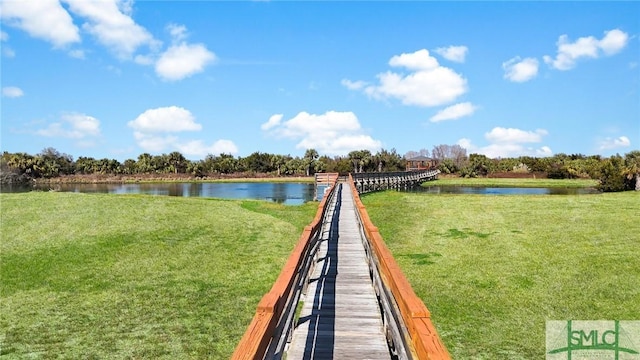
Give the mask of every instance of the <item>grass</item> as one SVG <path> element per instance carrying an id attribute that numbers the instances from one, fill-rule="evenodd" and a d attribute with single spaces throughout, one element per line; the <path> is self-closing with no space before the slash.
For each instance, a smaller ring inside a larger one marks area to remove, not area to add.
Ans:
<path id="1" fill-rule="evenodd" d="M 257 304 L 276 278 L 305 225 L 309 224 L 317 209 L 317 202 L 293 207 L 258 201 L 234 201 L 160 196 L 33 192 L 18 194 L 1 194 L 0 291 L 0 356 L 7 359 L 38 358 L 207 358 L 222 359 L 229 358 L 255 312 Z"/>
<path id="2" fill-rule="evenodd" d="M 471 186 L 494 187 L 536 187 L 559 188 L 583 188 L 594 187 L 598 184 L 598 180 L 582 179 L 542 179 L 520 178 L 442 178 L 437 180 L 423 183 L 424 187 L 433 186 Z"/>
<path id="3" fill-rule="evenodd" d="M 362 196 L 371 217 L 418 295 L 432 312 L 432 319 L 454 359 L 544 359 L 545 345 L 545 320 L 592 319 L 640 320 L 640 262 L 637 257 L 640 246 L 640 193 L 634 192 L 571 196 L 508 196 L 408 194 L 389 191 Z"/>

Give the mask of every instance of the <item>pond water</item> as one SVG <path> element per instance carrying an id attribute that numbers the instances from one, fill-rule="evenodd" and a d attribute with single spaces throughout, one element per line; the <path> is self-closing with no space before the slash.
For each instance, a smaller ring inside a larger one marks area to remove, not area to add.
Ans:
<path id="1" fill-rule="evenodd" d="M 431 186 L 427 187 L 420 187 L 406 191 L 411 192 L 437 194 L 470 194 L 493 195 L 572 195 L 595 194 L 600 192 L 597 189 L 591 188 L 534 188 L 512 187 L 481 187 L 459 186 Z"/>
<path id="2" fill-rule="evenodd" d="M 55 184 L 39 185 L 32 188 L 3 186 L 0 192 L 24 192 L 34 190 L 47 191 L 52 190 L 66 192 L 99 193 L 128 194 L 144 194 L 189 197 L 201 197 L 231 199 L 253 199 L 271 201 L 287 205 L 298 205 L 314 200 L 314 183 L 290 183 L 248 182 L 246 183 L 151 183 L 129 184 Z M 595 188 L 531 188 L 507 187 L 479 187 L 457 186 L 430 186 L 404 190 L 408 192 L 438 194 L 471 194 L 494 195 L 577 195 L 599 193 Z M 323 193 L 322 187 L 319 191 L 320 197 Z"/>
<path id="3" fill-rule="evenodd" d="M 16 188 L 3 187 L 1 192 L 22 192 L 34 190 L 48 191 L 50 190 L 67 192 L 129 194 L 143 194 L 188 197 L 199 197 L 233 199 L 253 199 L 271 201 L 288 205 L 300 205 L 314 199 L 314 183 L 278 183 L 260 182 L 258 183 L 151 183 L 129 184 L 53 184 L 41 185 L 31 188 L 20 187 Z"/>

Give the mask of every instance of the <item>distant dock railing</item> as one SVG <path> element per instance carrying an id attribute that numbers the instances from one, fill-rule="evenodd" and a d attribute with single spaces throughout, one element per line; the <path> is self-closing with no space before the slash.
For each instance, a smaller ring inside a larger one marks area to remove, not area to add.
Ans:
<path id="1" fill-rule="evenodd" d="M 409 189 L 427 181 L 436 180 L 440 171 L 436 169 L 429 170 L 394 172 L 384 172 L 360 173 L 352 174 L 352 180 L 359 194 L 377 191 L 393 189 L 399 190 L 402 189 Z"/>

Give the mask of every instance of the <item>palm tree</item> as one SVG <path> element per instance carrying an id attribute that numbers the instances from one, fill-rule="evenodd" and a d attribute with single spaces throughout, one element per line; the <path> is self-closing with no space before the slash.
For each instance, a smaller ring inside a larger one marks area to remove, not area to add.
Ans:
<path id="1" fill-rule="evenodd" d="M 304 160 L 306 165 L 306 176 L 310 176 L 310 170 L 312 166 L 312 165 L 319 156 L 318 152 L 314 149 L 307 149 L 304 156 Z"/>
<path id="2" fill-rule="evenodd" d="M 624 164 L 623 174 L 628 181 L 632 181 L 635 177 L 635 185 L 634 189 L 637 191 L 640 191 L 640 150 L 636 150 L 629 153 L 625 154 L 625 166 Z"/>
<path id="3" fill-rule="evenodd" d="M 134 174 L 136 171 L 136 161 L 132 159 L 126 159 L 123 164 L 123 172 L 126 174 Z"/>
<path id="4" fill-rule="evenodd" d="M 138 173 L 148 173 L 153 172 L 154 169 L 152 163 L 153 156 L 148 153 L 143 153 L 138 156 L 136 164 L 137 169 Z"/>
<path id="5" fill-rule="evenodd" d="M 167 158 L 169 164 L 171 168 L 173 168 L 174 173 L 182 173 L 184 172 L 186 168 L 187 162 L 186 158 L 179 152 L 175 151 L 168 154 Z"/>
<path id="6" fill-rule="evenodd" d="M 271 166 L 277 170 L 277 176 L 280 176 L 282 167 L 287 163 L 288 157 L 286 156 L 276 154 L 272 154 L 270 157 Z"/>
<path id="7" fill-rule="evenodd" d="M 368 169 L 369 165 L 373 162 L 373 158 L 371 152 L 368 150 L 362 150 L 360 151 L 361 155 L 359 166 L 359 172 L 361 173 Z"/>

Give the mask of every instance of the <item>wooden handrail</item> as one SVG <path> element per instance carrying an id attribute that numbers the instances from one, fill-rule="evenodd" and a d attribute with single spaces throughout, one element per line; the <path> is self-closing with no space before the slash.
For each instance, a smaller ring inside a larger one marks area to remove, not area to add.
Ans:
<path id="1" fill-rule="evenodd" d="M 413 348 L 411 352 L 415 354 L 418 359 L 450 359 L 451 357 L 439 336 L 430 318 L 430 312 L 419 297 L 416 294 L 381 237 L 378 230 L 371 221 L 353 181 L 353 177 L 349 174 L 349 182 L 357 210 L 364 228 L 367 239 L 378 261 L 380 274 L 384 285 L 390 290 L 399 308 L 405 326 L 408 330 Z"/>
<path id="2" fill-rule="evenodd" d="M 320 203 L 315 216 L 311 224 L 305 227 L 285 265 L 269 292 L 265 294 L 259 303 L 255 314 L 232 356 L 232 360 L 256 360 L 264 358 L 274 337 L 286 303 L 293 289 L 297 275 L 305 259 L 309 254 L 311 240 L 321 227 L 331 194 L 336 190 L 337 177 Z"/>
<path id="3" fill-rule="evenodd" d="M 317 183 L 330 184 L 336 183 L 335 182 L 339 176 L 339 173 L 317 173 L 314 175 L 316 184 Z"/>

